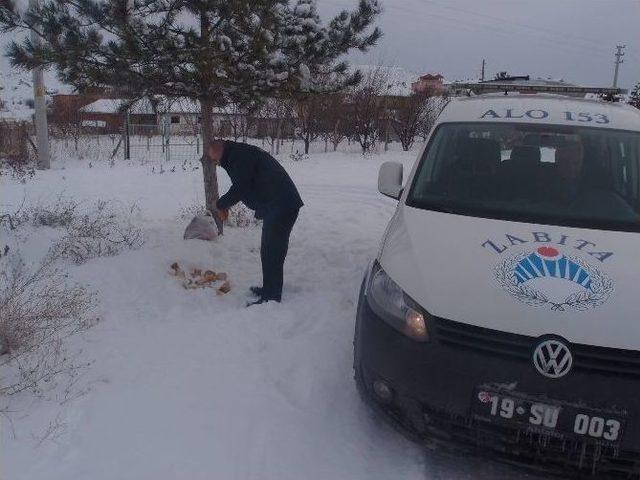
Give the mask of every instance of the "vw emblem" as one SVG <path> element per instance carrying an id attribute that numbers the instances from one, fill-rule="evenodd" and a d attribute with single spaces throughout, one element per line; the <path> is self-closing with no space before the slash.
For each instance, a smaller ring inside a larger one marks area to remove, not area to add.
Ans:
<path id="1" fill-rule="evenodd" d="M 546 377 L 554 379 L 560 378 L 566 375 L 571 370 L 573 362 L 573 357 L 568 347 L 561 341 L 553 339 L 548 339 L 539 344 L 536 348 L 533 354 L 533 362 L 535 367 L 540 374 Z"/>

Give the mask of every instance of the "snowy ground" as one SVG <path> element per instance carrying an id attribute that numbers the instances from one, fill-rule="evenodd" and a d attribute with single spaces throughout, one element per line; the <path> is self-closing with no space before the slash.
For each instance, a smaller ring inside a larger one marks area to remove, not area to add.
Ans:
<path id="1" fill-rule="evenodd" d="M 259 281 L 259 228 L 230 229 L 215 243 L 181 240 L 185 222 L 179 212 L 203 200 L 201 172 L 165 167 L 165 174 L 151 173 L 152 166 L 118 163 L 113 169 L 102 163 L 89 168 L 87 160 L 65 163 L 22 184 L 2 178 L 0 204 L 8 210 L 24 201 L 34 202 L 64 194 L 77 200 L 115 199 L 126 205 L 137 203 L 146 240 L 142 249 L 68 268 L 72 277 L 99 292 L 101 323 L 72 343 L 92 365 L 82 379 L 90 391 L 64 406 L 51 401 L 23 402 L 21 410 L 12 416 L 14 425 L 4 422 L 0 452 L 0 479 L 22 480 L 317 479 L 495 479 L 528 478 L 520 472 L 481 460 L 463 459 L 421 450 L 376 418 L 359 399 L 352 380 L 352 343 L 356 294 L 364 267 L 376 250 L 383 229 L 395 205 L 376 192 L 377 169 L 383 160 L 401 160 L 409 169 L 416 153 L 395 152 L 364 157 L 339 153 L 315 154 L 303 162 L 291 162 L 285 154 L 282 161 L 300 188 L 305 204 L 293 234 L 286 270 L 284 302 L 245 309 L 246 289 Z M 186 291 L 166 272 L 172 261 L 229 272 L 235 290 L 221 298 L 210 290 Z"/>

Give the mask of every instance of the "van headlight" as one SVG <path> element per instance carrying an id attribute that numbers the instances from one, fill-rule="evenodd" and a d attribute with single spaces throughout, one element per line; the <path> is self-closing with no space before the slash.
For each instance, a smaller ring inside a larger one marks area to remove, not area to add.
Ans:
<path id="1" fill-rule="evenodd" d="M 410 338 L 420 342 L 425 342 L 429 340 L 429 336 L 426 321 L 420 307 L 407 296 L 402 290 L 386 273 L 377 262 L 371 273 L 367 294 L 367 299 L 372 310 L 388 324 Z"/>

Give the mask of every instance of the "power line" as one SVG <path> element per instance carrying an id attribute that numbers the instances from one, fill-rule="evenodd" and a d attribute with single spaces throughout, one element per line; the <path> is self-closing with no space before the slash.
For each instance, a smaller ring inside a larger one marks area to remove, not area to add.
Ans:
<path id="1" fill-rule="evenodd" d="M 591 43 L 590 48 L 597 47 L 599 51 L 604 52 L 606 51 L 601 48 L 601 42 L 588 37 L 566 33 L 562 33 L 551 29 L 539 26 L 535 26 L 528 24 L 516 22 L 512 20 L 491 15 L 442 4 L 433 0 L 422 0 L 424 1 L 440 7 L 440 8 L 485 18 L 497 21 L 503 25 L 508 24 L 531 30 L 554 35 L 565 39 L 572 38 L 577 41 Z M 576 47 L 585 48 L 585 45 L 574 44 Z"/>
<path id="2" fill-rule="evenodd" d="M 602 48 L 602 42 L 585 36 L 559 32 L 555 30 L 543 27 L 518 22 L 488 14 L 482 13 L 442 4 L 434 0 L 421 0 L 421 3 L 427 2 L 439 8 L 492 20 L 491 26 L 495 26 L 495 22 L 499 22 L 498 28 L 502 30 L 502 35 L 507 34 L 511 36 L 515 35 L 526 35 L 536 37 L 538 41 L 545 42 L 551 44 L 557 48 L 573 48 L 583 53 L 593 54 L 608 58 L 610 54 L 608 50 Z M 447 17 L 441 14 L 420 11 L 395 4 L 391 5 L 388 3 L 383 6 L 388 10 L 396 10 L 403 11 L 410 14 L 415 18 L 420 18 L 420 16 L 428 16 L 446 21 L 462 24 L 466 22 L 468 26 L 477 28 L 481 26 L 472 21 L 457 18 Z M 505 29 L 505 25 L 517 26 L 531 31 L 527 32 Z M 547 37 L 550 34 L 563 39 L 563 43 L 559 45 L 556 40 Z M 332 0 L 323 0 L 323 2 L 329 3 L 335 6 L 340 5 Z M 581 43 L 575 43 L 567 39 L 572 39 Z"/>
<path id="3" fill-rule="evenodd" d="M 534 38 L 537 42 L 544 42 L 558 49 L 569 51 L 574 54 L 578 51 L 582 54 L 596 55 L 605 58 L 610 58 L 608 53 L 604 54 L 602 50 L 595 50 L 590 47 L 573 45 L 569 43 L 558 43 L 558 41 L 548 38 L 540 37 L 530 32 L 520 32 L 509 29 L 503 26 L 497 27 L 493 26 L 491 33 L 495 35 L 500 35 L 512 39 L 516 36 L 527 35 Z M 429 17 L 438 19 L 455 25 L 459 28 L 463 26 L 473 29 L 481 29 L 488 26 L 471 20 L 449 17 L 441 14 L 421 12 L 403 6 L 393 5 L 389 9 L 398 11 L 402 11 L 409 14 L 413 17 Z"/>
<path id="4" fill-rule="evenodd" d="M 486 28 L 491 28 L 491 34 L 512 39 L 526 35 L 533 41 L 551 46 L 555 49 L 574 55 L 578 53 L 582 56 L 610 58 L 610 52 L 602 48 L 602 42 L 588 37 L 559 32 L 548 28 L 516 22 L 495 16 L 441 4 L 433 0 L 421 0 L 421 2 L 427 2 L 436 7 L 466 14 L 464 18 L 455 18 L 438 13 L 415 10 L 416 4 L 411 5 L 413 8 L 395 3 L 385 2 L 385 10 L 403 12 L 411 16 L 413 20 L 423 17 L 427 17 L 455 26 L 459 29 L 470 30 L 482 30 L 486 32 Z M 407 26 L 406 22 L 393 17 L 386 17 L 395 23 L 400 22 Z M 633 52 L 625 52 L 636 61 L 640 61 Z M 519 27 L 528 31 L 515 30 L 508 28 L 512 26 Z M 340 5 L 331 0 L 322 1 L 336 6 Z M 480 17 L 480 20 L 469 18 L 471 16 Z M 554 39 L 550 35 L 558 37 Z"/>

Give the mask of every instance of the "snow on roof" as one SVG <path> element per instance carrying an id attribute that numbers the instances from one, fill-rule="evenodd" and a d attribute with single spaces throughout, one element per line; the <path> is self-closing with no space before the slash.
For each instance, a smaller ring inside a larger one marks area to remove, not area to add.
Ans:
<path id="1" fill-rule="evenodd" d="M 123 107 L 123 101 L 120 99 L 100 99 L 91 103 L 80 108 L 80 111 L 86 113 L 108 113 L 112 114 L 121 112 Z"/>
<path id="2" fill-rule="evenodd" d="M 145 98 L 132 102 L 126 99 L 116 98 L 114 99 L 99 99 L 81 108 L 80 111 L 86 113 L 117 114 L 124 112 L 130 104 L 129 112 L 133 114 L 153 114 L 154 112 L 153 106 L 149 99 Z"/>
<path id="3" fill-rule="evenodd" d="M 27 121 L 31 121 L 34 114 L 34 110 L 30 108 L 22 106 L 22 108 L 18 108 L 0 109 L 0 121 L 13 121 L 18 122 Z"/>
<path id="4" fill-rule="evenodd" d="M 133 102 L 129 100 L 120 98 L 112 99 L 99 99 L 81 108 L 80 112 L 91 113 L 116 114 L 125 111 L 127 106 L 130 105 L 130 113 L 135 114 L 171 114 L 194 115 L 200 114 L 200 106 L 198 101 L 184 97 L 176 97 L 172 98 L 163 96 L 156 96 L 151 98 L 147 96 Z M 232 112 L 228 107 L 214 107 L 213 114 L 231 114 Z"/>

